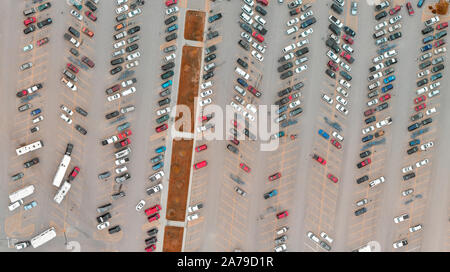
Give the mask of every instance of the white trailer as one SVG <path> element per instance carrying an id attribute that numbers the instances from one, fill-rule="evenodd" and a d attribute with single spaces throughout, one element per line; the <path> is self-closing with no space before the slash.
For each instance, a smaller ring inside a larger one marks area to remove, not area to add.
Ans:
<path id="1" fill-rule="evenodd" d="M 11 203 L 13 203 L 22 199 L 34 193 L 35 188 L 34 185 L 29 185 L 10 194 L 9 196 Z"/>
<path id="2" fill-rule="evenodd" d="M 56 232 L 54 227 L 51 227 L 38 235 L 32 238 L 30 241 L 33 248 L 36 248 L 46 243 L 56 237 Z"/>
<path id="3" fill-rule="evenodd" d="M 20 147 L 16 149 L 16 154 L 19 156 L 35 150 L 42 148 L 44 145 L 42 141 L 40 140 L 33 143 Z"/>
<path id="4" fill-rule="evenodd" d="M 54 198 L 54 201 L 59 204 L 60 204 L 70 189 L 71 188 L 71 184 L 67 181 L 66 180 L 58 191 Z"/>
<path id="5" fill-rule="evenodd" d="M 71 160 L 71 158 L 69 155 L 65 154 L 58 168 L 53 180 L 52 184 L 58 188 L 61 184 L 67 170 L 69 164 Z"/>

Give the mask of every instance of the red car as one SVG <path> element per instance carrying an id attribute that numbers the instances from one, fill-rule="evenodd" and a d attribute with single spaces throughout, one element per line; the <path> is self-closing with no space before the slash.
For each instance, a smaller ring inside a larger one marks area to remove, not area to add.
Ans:
<path id="1" fill-rule="evenodd" d="M 248 87 L 248 91 L 250 92 L 257 97 L 260 97 L 261 95 L 261 94 L 257 89 L 250 85 Z"/>
<path id="2" fill-rule="evenodd" d="M 158 133 L 163 131 L 167 129 L 168 128 L 167 124 L 164 124 L 155 128 L 156 132 L 158 132 Z"/>
<path id="3" fill-rule="evenodd" d="M 199 121 L 208 121 L 214 117 L 214 113 L 210 113 L 212 114 L 209 114 L 201 116 L 201 120 Z"/>
<path id="4" fill-rule="evenodd" d="M 194 169 L 199 169 L 204 167 L 207 166 L 207 161 L 205 160 L 206 161 L 202 161 L 198 163 L 194 164 Z"/>
<path id="5" fill-rule="evenodd" d="M 388 14 L 393 15 L 397 13 L 401 10 L 401 6 L 399 5 L 397 5 L 388 12 L 390 13 Z"/>
<path id="6" fill-rule="evenodd" d="M 417 104 L 426 100 L 426 95 L 421 95 L 423 96 L 420 96 L 414 99 L 414 103 Z"/>
<path id="7" fill-rule="evenodd" d="M 146 252 L 153 252 L 156 248 L 155 244 L 153 244 L 151 245 L 146 248 L 145 247 Z"/>
<path id="8" fill-rule="evenodd" d="M 161 206 L 158 204 L 154 206 L 145 210 L 146 215 L 149 216 L 150 216 L 156 213 L 161 210 Z"/>
<path id="9" fill-rule="evenodd" d="M 236 145 L 239 145 L 240 142 L 238 142 L 240 141 L 234 138 L 229 140 L 231 141 L 229 142 L 231 142 Z"/>
<path id="10" fill-rule="evenodd" d="M 386 94 L 382 96 L 381 96 L 379 100 L 382 102 L 383 102 L 391 98 L 391 96 L 388 92 L 388 94 Z"/>
<path id="11" fill-rule="evenodd" d="M 321 157 L 315 154 L 313 155 L 313 159 L 315 159 L 315 160 L 323 165 L 326 165 L 326 160 L 325 160 Z"/>
<path id="12" fill-rule="evenodd" d="M 436 26 L 436 30 L 440 30 L 445 28 L 448 27 L 448 22 L 444 22 Z"/>
<path id="13" fill-rule="evenodd" d="M 281 177 L 281 173 L 279 172 L 276 173 L 270 176 L 269 176 L 268 180 L 269 178 L 269 181 L 273 181 L 279 179 Z"/>
<path id="14" fill-rule="evenodd" d="M 127 130 L 123 132 L 118 134 L 117 136 L 119 139 L 120 140 L 124 139 L 131 135 L 132 135 L 132 134 L 131 130 L 127 129 Z"/>
<path id="15" fill-rule="evenodd" d="M 338 177 L 337 179 L 334 175 L 331 174 L 328 174 L 327 177 L 328 179 L 335 183 L 339 182 L 338 181 Z"/>
<path id="16" fill-rule="evenodd" d="M 345 34 L 342 36 L 342 39 L 347 43 L 351 45 L 355 42 L 353 40 L 349 35 Z"/>
<path id="17" fill-rule="evenodd" d="M 83 62 L 89 66 L 91 68 L 93 68 L 95 66 L 94 62 L 87 57 L 85 56 L 82 57 L 82 62 Z"/>
<path id="18" fill-rule="evenodd" d="M 328 63 L 327 63 L 330 69 L 336 72 L 337 71 L 339 70 L 339 66 L 334 62 L 330 60 L 329 59 Z"/>
<path id="19" fill-rule="evenodd" d="M 248 173 L 252 170 L 246 165 L 247 164 L 241 163 L 240 164 L 241 169 L 242 169 L 246 172 Z"/>
<path id="20" fill-rule="evenodd" d="M 341 56 L 349 63 L 352 64 L 354 62 L 354 58 L 351 55 L 344 51 L 342 51 L 340 55 Z"/>
<path id="21" fill-rule="evenodd" d="M 268 4 L 268 0 L 257 0 L 255 1 L 265 6 L 269 5 Z"/>
<path id="22" fill-rule="evenodd" d="M 121 147 L 124 147 L 131 143 L 130 139 L 127 138 L 127 139 L 121 141 L 117 143 L 116 142 L 116 146 L 117 148 Z"/>
<path id="23" fill-rule="evenodd" d="M 252 36 L 258 40 L 258 41 L 262 43 L 264 41 L 264 37 L 260 34 L 255 31 L 253 31 Z"/>
<path id="24" fill-rule="evenodd" d="M 435 48 L 439 47 L 445 44 L 445 41 L 444 40 L 440 40 L 436 42 L 435 41 L 434 46 Z"/>
<path id="25" fill-rule="evenodd" d="M 49 40 L 48 37 L 45 37 L 37 41 L 37 46 L 41 46 L 47 43 L 48 43 Z"/>
<path id="26" fill-rule="evenodd" d="M 408 13 L 411 17 L 414 13 L 414 8 L 413 10 L 411 2 L 407 2 L 406 6 L 408 10 Z"/>
<path id="27" fill-rule="evenodd" d="M 148 222 L 152 222 L 159 219 L 160 217 L 159 213 L 157 213 L 149 217 L 148 218 Z"/>
<path id="28" fill-rule="evenodd" d="M 365 117 L 372 115 L 375 111 L 375 109 L 369 109 L 364 112 L 364 116 L 367 116 Z"/>
<path id="29" fill-rule="evenodd" d="M 93 21 L 96 21 L 97 19 L 97 17 L 90 11 L 86 11 L 85 14 L 87 17 Z"/>
<path id="30" fill-rule="evenodd" d="M 231 120 L 231 124 L 237 129 L 241 126 L 240 125 L 236 120 Z"/>
<path id="31" fill-rule="evenodd" d="M 34 23 L 36 22 L 36 18 L 34 17 L 28 17 L 28 18 L 24 20 L 24 25 L 27 26 L 30 24 Z"/>
<path id="32" fill-rule="evenodd" d="M 342 147 L 342 146 L 337 140 L 333 139 L 329 142 L 331 142 L 333 146 L 334 146 L 338 149 L 341 149 Z"/>
<path id="33" fill-rule="evenodd" d="M 205 144 L 198 146 L 195 148 L 196 152 L 199 152 L 207 149 L 207 145 Z"/>
<path id="34" fill-rule="evenodd" d="M 177 4 L 177 0 L 167 0 L 165 3 L 166 6 L 169 7 L 175 4 Z"/>
<path id="35" fill-rule="evenodd" d="M 277 219 L 280 219 L 288 216 L 288 214 L 289 216 L 288 211 L 284 211 L 282 212 L 281 212 L 276 215 Z"/>
<path id="36" fill-rule="evenodd" d="M 27 95 L 28 94 L 27 90 L 23 90 L 16 93 L 17 98 L 18 97 L 22 97 Z"/>
<path id="37" fill-rule="evenodd" d="M 90 37 L 93 37 L 94 35 L 94 33 L 86 27 L 83 27 L 82 30 L 82 32 Z"/>
<path id="38" fill-rule="evenodd" d="M 415 111 L 417 112 L 421 110 L 426 108 L 426 103 L 422 103 L 424 104 L 421 104 L 415 107 Z"/>
<path id="39" fill-rule="evenodd" d="M 358 169 L 359 168 L 363 168 L 362 167 L 366 166 L 371 163 L 371 159 L 369 158 L 365 160 L 360 162 L 360 163 L 357 164 Z"/>
<path id="40" fill-rule="evenodd" d="M 72 72 L 77 73 L 79 72 L 79 69 L 77 67 L 70 63 L 67 63 L 67 68 L 71 70 Z"/>
<path id="41" fill-rule="evenodd" d="M 69 179 L 70 181 L 74 180 L 77 175 L 79 174 L 80 168 L 76 166 L 75 166 L 71 173 L 70 172 Z"/>

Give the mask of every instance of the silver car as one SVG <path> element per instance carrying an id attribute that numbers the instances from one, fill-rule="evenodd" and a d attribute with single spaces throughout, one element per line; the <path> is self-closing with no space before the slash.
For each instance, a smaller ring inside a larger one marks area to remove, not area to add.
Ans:
<path id="1" fill-rule="evenodd" d="M 30 62 L 26 63 L 25 63 L 20 66 L 21 71 L 27 70 L 28 69 L 32 67 L 32 63 Z"/>

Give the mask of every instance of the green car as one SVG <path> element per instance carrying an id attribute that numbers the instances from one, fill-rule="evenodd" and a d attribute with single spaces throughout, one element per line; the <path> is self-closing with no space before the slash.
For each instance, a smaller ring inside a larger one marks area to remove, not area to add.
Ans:
<path id="1" fill-rule="evenodd" d="M 120 132 L 130 127 L 130 123 L 128 122 L 125 123 L 117 127 L 117 130 Z"/>
<path id="2" fill-rule="evenodd" d="M 439 32 L 435 35 L 435 39 L 437 40 L 447 35 L 447 31 L 445 30 Z"/>
<path id="3" fill-rule="evenodd" d="M 46 3 L 39 5 L 37 9 L 40 11 L 42 11 L 46 9 L 51 7 L 51 5 L 48 1 L 48 3 Z"/>
<path id="4" fill-rule="evenodd" d="M 164 115 L 156 119 L 156 122 L 159 124 L 164 122 L 168 120 L 170 116 L 168 115 L 170 114 L 165 114 L 167 115 Z"/>

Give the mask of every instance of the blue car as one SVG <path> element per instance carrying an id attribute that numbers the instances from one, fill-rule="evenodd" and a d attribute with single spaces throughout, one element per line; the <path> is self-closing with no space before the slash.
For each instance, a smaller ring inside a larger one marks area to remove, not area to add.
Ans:
<path id="1" fill-rule="evenodd" d="M 321 129 L 318 130 L 319 135 L 320 135 L 327 140 L 329 139 L 329 134 L 328 134 L 324 131 Z"/>
<path id="2" fill-rule="evenodd" d="M 435 74 L 430 77 L 431 81 L 435 81 L 436 80 L 442 78 L 442 74 L 440 73 L 436 74 Z"/>
<path id="3" fill-rule="evenodd" d="M 391 84 L 389 84 L 387 85 L 383 87 L 382 87 L 381 91 L 383 92 L 381 93 L 384 93 L 392 89 L 393 89 L 393 85 Z"/>
<path id="4" fill-rule="evenodd" d="M 433 37 L 435 36 L 431 35 L 429 36 L 428 36 L 423 39 L 423 43 L 425 44 L 433 40 L 435 38 Z"/>
<path id="5" fill-rule="evenodd" d="M 245 88 L 249 87 L 248 86 L 247 82 L 243 79 L 241 78 L 237 78 L 237 82 L 242 86 Z"/>
<path id="6" fill-rule="evenodd" d="M 275 112 L 278 114 L 280 114 L 284 112 L 289 108 L 287 107 L 289 106 L 285 105 L 281 107 Z"/>
<path id="7" fill-rule="evenodd" d="M 420 123 L 415 123 L 409 126 L 408 127 L 408 131 L 412 131 L 420 127 Z"/>
<path id="8" fill-rule="evenodd" d="M 32 202 L 24 206 L 24 210 L 27 211 L 25 210 L 29 210 L 37 206 L 37 202 L 36 201 L 32 201 Z"/>
<path id="9" fill-rule="evenodd" d="M 410 147 L 420 144 L 420 140 L 418 139 L 414 139 L 416 140 L 413 140 L 409 142 L 409 146 L 412 146 Z"/>
<path id="10" fill-rule="evenodd" d="M 161 153 L 166 151 L 166 147 L 165 146 L 161 146 L 155 149 L 156 154 L 157 153 Z"/>
<path id="11" fill-rule="evenodd" d="M 395 76 L 393 75 L 390 76 L 386 78 L 383 79 L 385 80 L 383 80 L 385 84 L 387 84 L 395 80 Z"/>
<path id="12" fill-rule="evenodd" d="M 128 122 L 125 123 L 117 127 L 117 130 L 120 132 L 130 127 L 130 123 Z"/>
<path id="13" fill-rule="evenodd" d="M 163 89 L 168 87 L 172 85 L 172 81 L 171 80 L 167 80 L 169 81 L 164 82 L 161 86 Z"/>
<path id="14" fill-rule="evenodd" d="M 373 135 L 370 135 L 366 136 L 362 138 L 362 142 L 366 142 L 372 140 L 374 136 Z"/>
<path id="15" fill-rule="evenodd" d="M 264 194 L 264 199 L 267 199 L 277 195 L 278 194 L 277 190 L 273 190 Z"/>
<path id="16" fill-rule="evenodd" d="M 430 50 L 432 47 L 432 46 L 433 45 L 429 44 L 424 46 L 420 49 L 422 53 L 423 52 Z"/>
<path id="17" fill-rule="evenodd" d="M 167 31 L 169 33 L 174 31 L 178 29 L 178 25 L 177 24 L 173 24 L 175 25 L 170 26 L 166 29 L 166 33 Z"/>
<path id="18" fill-rule="evenodd" d="M 36 109 L 32 111 L 31 112 L 31 116 L 33 116 L 37 115 L 41 113 L 41 109 L 39 108 L 37 109 Z"/>
<path id="19" fill-rule="evenodd" d="M 211 23 L 215 21 L 220 19 L 222 16 L 222 15 L 223 14 L 220 13 L 216 14 L 212 16 L 211 15 L 208 19 L 208 22 Z"/>
<path id="20" fill-rule="evenodd" d="M 164 165 L 164 163 L 162 162 L 160 162 L 152 166 L 152 169 L 155 171 L 161 169 Z"/>
<path id="21" fill-rule="evenodd" d="M 423 6 L 425 0 L 419 0 L 417 4 L 417 7 L 420 8 Z"/>

